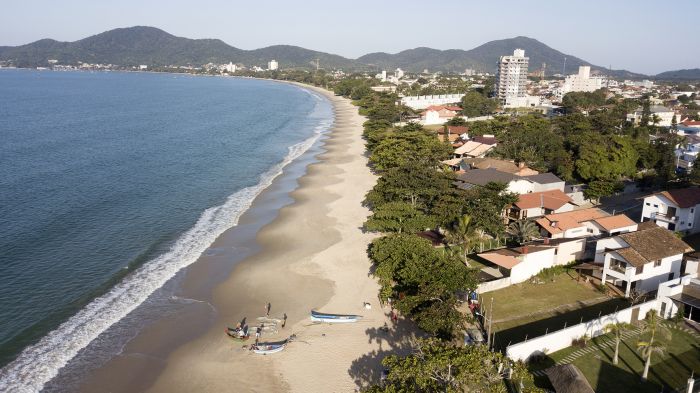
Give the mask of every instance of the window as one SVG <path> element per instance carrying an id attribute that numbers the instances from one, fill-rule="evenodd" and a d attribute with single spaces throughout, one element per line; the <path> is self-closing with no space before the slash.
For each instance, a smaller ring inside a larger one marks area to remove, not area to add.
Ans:
<path id="1" fill-rule="evenodd" d="M 656 208 L 658 208 L 658 205 L 656 204 L 652 205 Z"/>
<path id="2" fill-rule="evenodd" d="M 670 274 L 669 272 L 668 279 L 669 281 L 673 279 L 674 279 L 674 275 L 675 275 L 672 271 Z"/>
<path id="3" fill-rule="evenodd" d="M 648 202 L 647 201 L 646 206 L 650 206 L 650 203 Z"/>
<path id="4" fill-rule="evenodd" d="M 658 267 L 661 266 L 661 260 L 656 260 L 658 261 L 654 261 L 654 267 Z"/>
<path id="5" fill-rule="evenodd" d="M 642 265 L 636 268 L 636 274 L 642 274 L 644 269 L 644 265 Z"/>
<path id="6" fill-rule="evenodd" d="M 691 208 L 690 211 L 691 214 L 694 213 L 694 208 Z"/>

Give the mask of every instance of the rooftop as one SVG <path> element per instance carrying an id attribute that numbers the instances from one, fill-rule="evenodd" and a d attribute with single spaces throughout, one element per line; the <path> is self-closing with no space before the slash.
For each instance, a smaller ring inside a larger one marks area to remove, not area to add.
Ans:
<path id="1" fill-rule="evenodd" d="M 671 201 L 681 208 L 687 208 L 692 207 L 700 203 L 700 188 L 686 188 L 682 189 L 677 189 L 665 191 L 653 195 L 659 195 L 663 196 Z"/>
<path id="2" fill-rule="evenodd" d="M 536 223 L 551 234 L 557 234 L 565 232 L 567 230 L 580 227 L 583 222 L 596 220 L 597 219 L 608 216 L 609 214 L 598 208 L 587 208 L 589 209 L 584 209 L 546 215 L 536 220 Z"/>
<path id="3" fill-rule="evenodd" d="M 574 364 L 564 364 L 551 367 L 546 370 L 545 371 L 552 385 L 557 393 L 595 393 L 593 389 L 581 371 Z"/>
<path id="4" fill-rule="evenodd" d="M 556 182 L 564 182 L 560 179 L 551 173 L 546 173 L 527 176 L 521 176 L 499 170 L 495 168 L 489 168 L 485 169 L 474 169 L 466 172 L 458 176 L 458 180 L 467 183 L 478 185 L 484 185 L 490 182 L 497 182 L 508 183 L 514 180 L 524 180 L 540 184 L 546 184 Z"/>
<path id="5" fill-rule="evenodd" d="M 637 223 L 629 218 L 624 214 L 621 214 L 613 216 L 599 218 L 594 220 L 594 222 L 601 226 L 604 229 L 609 232 L 618 229 L 636 225 Z"/>
<path id="6" fill-rule="evenodd" d="M 639 225 L 638 231 L 617 235 L 628 244 L 628 247 L 615 250 L 617 252 L 631 264 L 636 267 L 668 257 L 694 251 L 692 247 L 675 236 L 673 232 L 665 228 L 660 227 L 649 221 Z"/>
<path id="7" fill-rule="evenodd" d="M 548 190 L 550 191 L 536 192 L 525 194 L 521 194 L 518 201 L 514 205 L 521 209 L 529 209 L 539 207 L 551 210 L 556 210 L 569 203 L 573 203 L 570 197 L 560 190 Z"/>

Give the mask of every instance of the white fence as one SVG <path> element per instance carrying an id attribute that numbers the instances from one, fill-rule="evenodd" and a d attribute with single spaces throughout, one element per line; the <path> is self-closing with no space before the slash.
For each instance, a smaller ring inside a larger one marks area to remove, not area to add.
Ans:
<path id="1" fill-rule="evenodd" d="M 512 284 L 510 277 L 505 277 L 503 278 L 487 282 L 483 282 L 478 285 L 476 291 L 478 294 L 482 294 L 493 291 L 508 287 Z"/>
<path id="2" fill-rule="evenodd" d="M 532 354 L 551 353 L 566 348 L 572 345 L 572 341 L 585 335 L 587 335 L 592 338 L 603 334 L 605 326 L 619 322 L 633 323 L 644 318 L 649 310 L 654 309 L 658 310 L 659 306 L 658 301 L 655 299 L 601 317 L 591 321 L 575 325 L 538 337 L 519 343 L 508 346 L 506 350 L 506 355 L 512 359 L 526 361 Z M 637 320 L 631 321 L 636 308 L 638 312 Z"/>

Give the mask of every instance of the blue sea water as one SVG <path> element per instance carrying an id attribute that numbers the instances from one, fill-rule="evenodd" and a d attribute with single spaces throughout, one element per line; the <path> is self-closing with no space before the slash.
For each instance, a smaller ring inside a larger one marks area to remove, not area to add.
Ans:
<path id="1" fill-rule="evenodd" d="M 185 266 L 191 264 L 221 232 L 234 225 L 255 198 L 285 166 L 311 146 L 333 121 L 330 103 L 318 95 L 291 85 L 258 80 L 145 73 L 106 73 L 0 70 L 0 367 L 0 389 L 23 386 L 29 391 L 38 389 L 86 345 L 134 309 Z"/>

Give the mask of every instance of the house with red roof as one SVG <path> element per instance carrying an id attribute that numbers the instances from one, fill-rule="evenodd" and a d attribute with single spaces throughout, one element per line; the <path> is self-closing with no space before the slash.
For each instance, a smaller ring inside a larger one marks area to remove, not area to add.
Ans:
<path id="1" fill-rule="evenodd" d="M 558 189 L 536 192 L 519 195 L 518 201 L 509 208 L 506 213 L 507 217 L 512 220 L 520 220 L 530 218 L 540 217 L 546 214 L 560 213 L 573 210 L 577 206 L 567 194 Z"/>
<path id="2" fill-rule="evenodd" d="M 652 221 L 657 225 L 672 231 L 688 234 L 700 232 L 700 195 L 700 188 L 696 187 L 677 189 L 660 192 L 648 196 L 644 198 L 641 222 Z"/>
<path id="3" fill-rule="evenodd" d="M 431 105 L 424 110 L 421 114 L 421 124 L 428 125 L 443 124 L 449 120 L 456 116 L 460 113 L 462 109 L 456 106 L 442 105 Z"/>

